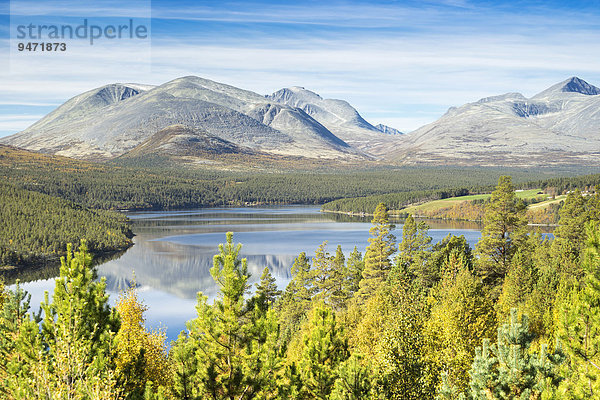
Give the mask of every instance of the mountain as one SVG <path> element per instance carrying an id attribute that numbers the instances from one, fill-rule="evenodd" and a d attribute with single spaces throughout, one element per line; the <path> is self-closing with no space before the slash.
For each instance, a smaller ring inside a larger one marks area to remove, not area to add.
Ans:
<path id="1" fill-rule="evenodd" d="M 600 89 L 592 85 L 577 77 L 572 77 L 564 81 L 554 85 L 540 93 L 534 96 L 534 98 L 539 99 L 553 97 L 555 97 L 561 93 L 579 93 L 585 95 L 600 95 Z"/>
<path id="2" fill-rule="evenodd" d="M 300 158 L 313 160 L 312 164 L 319 165 L 325 160 L 332 161 L 327 165 L 338 165 L 339 161 L 411 164 L 456 165 L 525 166 L 563 164 L 600 165 L 600 89 L 574 76 L 529 98 L 515 92 L 489 97 L 458 107 L 452 107 L 438 120 L 406 135 L 385 125 L 372 126 L 347 101 L 323 98 L 318 94 L 298 86 L 281 89 L 268 96 L 194 76 L 175 79 L 158 86 L 135 84 L 112 84 L 91 90 L 74 97 L 28 128 L 12 136 L 0 139 L 2 143 L 30 150 L 94 161 L 129 157 L 128 162 L 136 162 L 137 158 L 157 155 L 176 158 L 184 162 L 218 161 L 225 165 L 241 160 L 250 165 L 261 165 L 267 161 L 292 166 L 307 165 L 294 160 Z"/>
<path id="3" fill-rule="evenodd" d="M 267 99 L 283 104 L 301 109 L 324 126 L 335 135 L 350 145 L 356 148 L 377 156 L 384 155 L 395 140 L 386 135 L 382 135 L 382 131 L 369 123 L 346 101 L 335 99 L 324 99 L 318 94 L 299 86 L 285 88 L 266 96 Z"/>
<path id="4" fill-rule="evenodd" d="M 398 148 L 391 151 L 390 157 L 405 163 L 481 165 L 532 165 L 571 164 L 600 165 L 600 89 L 575 76 L 547 89 L 528 99 L 519 92 L 484 98 L 476 102 L 449 109 L 446 114 L 434 122 L 405 135 L 405 139 Z"/>
<path id="5" fill-rule="evenodd" d="M 180 144 L 189 151 L 193 144 L 203 146 L 223 145 L 226 152 L 234 148 L 248 152 L 254 151 L 283 156 L 297 156 L 328 159 L 361 159 L 367 156 L 346 143 L 301 109 L 276 102 L 256 93 L 194 76 L 176 79 L 159 86 L 152 86 L 136 84 L 112 84 L 91 90 L 71 99 L 25 130 L 2 140 L 3 143 L 41 152 L 91 160 L 105 160 L 120 156 L 131 151 L 151 138 L 163 129 L 179 125 L 181 131 L 176 139 L 171 135 L 175 132 L 162 133 L 147 143 L 164 147 L 177 148 Z M 199 140 L 190 142 L 190 134 Z"/>
<path id="6" fill-rule="evenodd" d="M 190 128 L 180 124 L 176 124 L 165 128 L 157 132 L 149 138 L 124 155 L 130 157 L 137 157 L 151 155 L 174 156 L 202 156 L 208 154 L 222 154 L 241 153 L 252 154 L 251 150 L 239 146 L 233 143 L 210 134 L 203 130 Z"/>
<path id="7" fill-rule="evenodd" d="M 383 124 L 378 124 L 374 127 L 378 130 L 383 133 L 390 135 L 403 135 L 404 133 L 396 129 Z"/>

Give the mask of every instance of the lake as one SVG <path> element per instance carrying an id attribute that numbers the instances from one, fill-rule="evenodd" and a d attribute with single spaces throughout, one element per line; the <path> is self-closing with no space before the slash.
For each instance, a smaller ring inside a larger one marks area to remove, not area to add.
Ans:
<path id="1" fill-rule="evenodd" d="M 248 267 L 252 274 L 251 283 L 257 282 L 264 267 L 268 266 L 277 281 L 279 288 L 284 289 L 290 279 L 290 268 L 298 254 L 304 250 L 310 257 L 323 241 L 327 240 L 329 252 L 334 253 L 337 245 L 341 245 L 346 257 L 356 245 L 363 254 L 368 242 L 370 223 L 370 217 L 365 218 L 320 212 L 318 206 L 286 206 L 282 207 L 202 209 L 198 210 L 158 212 L 136 212 L 127 214 L 133 222 L 134 245 L 119 257 L 98 266 L 98 274 L 107 278 L 107 287 L 113 304 L 121 288 L 126 288 L 135 274 L 135 280 L 139 287 L 139 296 L 149 308 L 146 314 L 148 328 L 166 327 L 169 340 L 174 340 L 185 327 L 185 321 L 194 318 L 197 291 L 201 291 L 212 299 L 216 294 L 216 287 L 209 272 L 218 244 L 225 242 L 225 232 L 234 231 L 234 242 L 243 244 L 241 255 L 248 259 Z M 426 221 L 431 228 L 429 233 L 435 243 L 450 233 L 464 236 L 473 248 L 480 236 L 480 225 L 472 222 L 446 222 Z M 44 279 L 21 284 L 32 296 L 32 306 L 36 311 L 45 290 L 52 292 L 55 279 Z M 402 220 L 396 222 L 395 236 L 401 237 Z"/>

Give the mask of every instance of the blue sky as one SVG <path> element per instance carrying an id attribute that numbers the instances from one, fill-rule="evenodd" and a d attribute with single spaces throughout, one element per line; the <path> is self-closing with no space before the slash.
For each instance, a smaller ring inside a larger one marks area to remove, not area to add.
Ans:
<path id="1" fill-rule="evenodd" d="M 553 1 L 479 2 L 463 0 L 362 2 L 358 1 L 184 1 L 134 0 L 130 1 L 14 0 L 10 2 L 11 26 L 6 25 L 7 2 L 0 0 L 0 44 L 0 137 L 21 130 L 74 95 L 108 83 L 125 82 L 160 84 L 180 76 L 196 75 L 266 94 L 288 86 L 303 86 L 328 98 L 340 98 L 350 101 L 369 122 L 387 124 L 404 131 L 409 131 L 436 119 L 450 107 L 491 95 L 519 91 L 528 97 L 555 83 L 574 75 L 600 86 L 600 1 L 578 2 Z M 16 28 L 20 24 L 78 24 L 85 19 L 97 25 L 120 24 L 132 19 L 147 26 L 150 34 L 147 40 L 99 40 L 92 46 L 85 40 L 68 40 L 68 51 L 58 54 L 17 52 Z"/>

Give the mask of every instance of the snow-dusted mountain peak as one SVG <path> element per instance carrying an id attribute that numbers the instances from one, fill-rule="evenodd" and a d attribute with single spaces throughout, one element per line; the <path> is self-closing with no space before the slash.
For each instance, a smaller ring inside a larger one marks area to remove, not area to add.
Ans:
<path id="1" fill-rule="evenodd" d="M 560 96 L 564 93 L 577 93 L 585 95 L 600 95 L 600 88 L 592 85 L 578 77 L 571 77 L 571 78 L 556 84 L 538 94 L 533 97 L 536 98 L 543 98 Z"/>

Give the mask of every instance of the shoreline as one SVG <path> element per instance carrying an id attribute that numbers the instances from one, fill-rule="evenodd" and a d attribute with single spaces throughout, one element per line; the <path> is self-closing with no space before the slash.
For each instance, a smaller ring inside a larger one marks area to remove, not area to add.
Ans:
<path id="1" fill-rule="evenodd" d="M 444 221 L 470 222 L 483 223 L 481 219 L 474 220 L 472 219 L 450 218 L 435 217 L 419 215 L 414 215 L 413 213 L 413 217 L 417 219 L 424 219 Z M 364 217 L 373 216 L 373 213 L 365 213 L 363 212 L 359 213 L 342 211 L 338 211 L 321 209 L 320 212 L 327 213 L 331 213 L 344 215 L 351 216 Z M 560 224 L 552 224 L 530 223 L 528 222 L 527 226 L 554 227 L 558 227 Z M 402 218 L 403 213 L 400 213 L 392 211 L 388 211 L 388 216 L 393 217 Z"/>
<path id="2" fill-rule="evenodd" d="M 15 266 L 0 266 L 0 279 L 2 279 L 6 285 L 14 284 L 19 277 L 29 273 L 33 274 L 38 273 L 44 270 L 55 270 L 61 267 L 60 259 L 66 255 L 66 250 L 65 253 L 51 257 L 45 258 L 40 257 L 35 261 Z M 115 249 L 93 252 L 89 252 L 92 257 L 92 265 L 93 267 L 106 261 L 117 255 L 121 254 L 133 247 L 135 243 L 132 240 L 131 244 L 124 248 Z"/>

